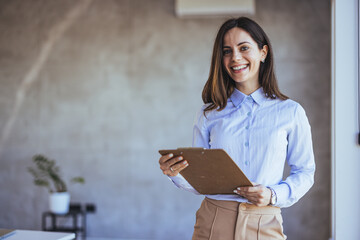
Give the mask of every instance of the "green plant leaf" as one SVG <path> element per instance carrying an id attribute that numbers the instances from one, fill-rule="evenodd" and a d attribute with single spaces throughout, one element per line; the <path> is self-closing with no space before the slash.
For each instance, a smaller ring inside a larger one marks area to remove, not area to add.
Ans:
<path id="1" fill-rule="evenodd" d="M 34 181 L 35 185 L 41 186 L 45 186 L 48 187 L 49 186 L 49 182 L 47 180 L 41 179 L 35 179 Z"/>
<path id="2" fill-rule="evenodd" d="M 71 179 L 72 184 L 73 183 L 77 183 L 84 184 L 85 183 L 85 179 L 82 177 L 75 177 Z"/>
<path id="3" fill-rule="evenodd" d="M 29 173 L 34 176 L 34 183 L 38 186 L 42 186 L 47 187 L 50 192 L 66 192 L 67 188 L 66 184 L 62 178 L 60 174 L 60 167 L 56 165 L 56 160 L 51 160 L 44 156 L 39 154 L 40 155 L 34 155 L 32 159 L 37 168 L 29 167 L 28 169 Z M 84 178 L 80 177 L 76 177 L 71 180 L 72 182 L 79 183 L 83 183 L 85 182 Z"/>

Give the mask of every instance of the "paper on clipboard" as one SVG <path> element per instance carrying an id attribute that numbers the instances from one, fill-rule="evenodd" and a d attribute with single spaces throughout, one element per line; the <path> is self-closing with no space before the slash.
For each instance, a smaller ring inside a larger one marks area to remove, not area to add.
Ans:
<path id="1" fill-rule="evenodd" d="M 176 156 L 183 156 L 183 157 L 190 165 L 179 173 L 201 194 L 211 195 L 214 194 L 234 194 L 233 190 L 241 186 L 254 186 L 251 182 L 231 158 L 223 149 L 186 148 L 177 148 L 179 149 L 159 150 L 160 155 L 172 153 Z"/>

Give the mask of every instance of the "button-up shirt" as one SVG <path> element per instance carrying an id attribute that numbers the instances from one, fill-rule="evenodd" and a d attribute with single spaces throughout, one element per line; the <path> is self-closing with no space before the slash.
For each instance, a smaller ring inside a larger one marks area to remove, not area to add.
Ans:
<path id="1" fill-rule="evenodd" d="M 272 99 L 266 97 L 261 87 L 248 96 L 236 89 L 228 99 L 226 107 L 222 111 L 213 110 L 208 112 L 204 115 L 203 111 L 207 105 L 203 106 L 197 114 L 194 124 L 193 133 L 193 147 L 198 147 L 212 149 L 224 149 L 249 179 L 251 181 L 274 189 L 277 196 L 277 206 L 286 207 L 290 206 L 299 200 L 313 185 L 315 168 L 310 126 L 304 110 L 301 105 L 290 99 L 286 100 Z M 171 179 L 176 186 L 195 193 L 198 192 L 179 174 Z M 242 202 L 248 201 L 236 194 L 220 195 L 207 195 L 207 197 L 218 200 L 226 200 Z M 291 170 L 290 175 L 283 179 L 284 166 L 286 159 Z"/>

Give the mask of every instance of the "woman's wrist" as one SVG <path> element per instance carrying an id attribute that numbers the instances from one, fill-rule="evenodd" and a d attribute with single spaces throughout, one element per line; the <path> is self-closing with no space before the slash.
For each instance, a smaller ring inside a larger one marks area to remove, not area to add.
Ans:
<path id="1" fill-rule="evenodd" d="M 277 197 L 276 193 L 273 188 L 269 187 L 266 187 L 271 191 L 270 202 L 269 200 L 269 205 L 272 206 L 276 205 L 277 201 Z"/>

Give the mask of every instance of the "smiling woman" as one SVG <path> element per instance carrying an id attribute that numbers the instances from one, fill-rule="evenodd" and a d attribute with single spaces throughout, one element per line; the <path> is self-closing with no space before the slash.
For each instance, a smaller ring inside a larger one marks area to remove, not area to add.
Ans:
<path id="1" fill-rule="evenodd" d="M 270 41 L 260 26 L 249 18 L 241 17 L 226 21 L 220 28 L 214 45 L 209 77 L 204 87 L 202 96 L 205 104 L 200 110 L 196 117 L 193 132 L 193 147 L 210 148 L 221 148 L 225 150 L 253 183 L 252 187 L 237 187 L 232 195 L 206 195 L 196 215 L 196 222 L 194 228 L 193 240 L 208 239 L 220 239 L 224 240 L 237 239 L 287 239 L 283 232 L 281 208 L 288 207 L 297 202 L 313 185 L 315 166 L 310 127 L 306 114 L 301 105 L 290 99 L 279 91 L 273 67 L 273 57 Z M 187 160 L 170 154 L 161 157 L 159 161 L 161 170 L 170 177 L 176 186 L 195 193 L 197 192 L 179 173 L 188 166 Z M 291 168 L 290 176 L 283 180 L 283 173 L 286 160 Z"/>
<path id="2" fill-rule="evenodd" d="M 288 99 L 288 97 L 281 93 L 278 87 L 273 65 L 274 65 L 273 52 L 270 40 L 260 26 L 256 22 L 244 17 L 236 19 L 231 19 L 225 22 L 221 27 L 218 32 L 214 45 L 209 77 L 202 94 L 203 101 L 210 104 L 205 109 L 205 111 L 216 109 L 218 106 L 221 111 L 226 105 L 227 100 L 235 88 L 241 88 L 241 91 L 247 91 L 246 87 L 242 87 L 244 84 L 254 90 L 261 86 L 266 94 L 269 98 L 278 98 L 282 100 Z M 251 81 L 244 81 L 249 78 Z M 244 94 L 250 94 L 249 91 Z"/>

